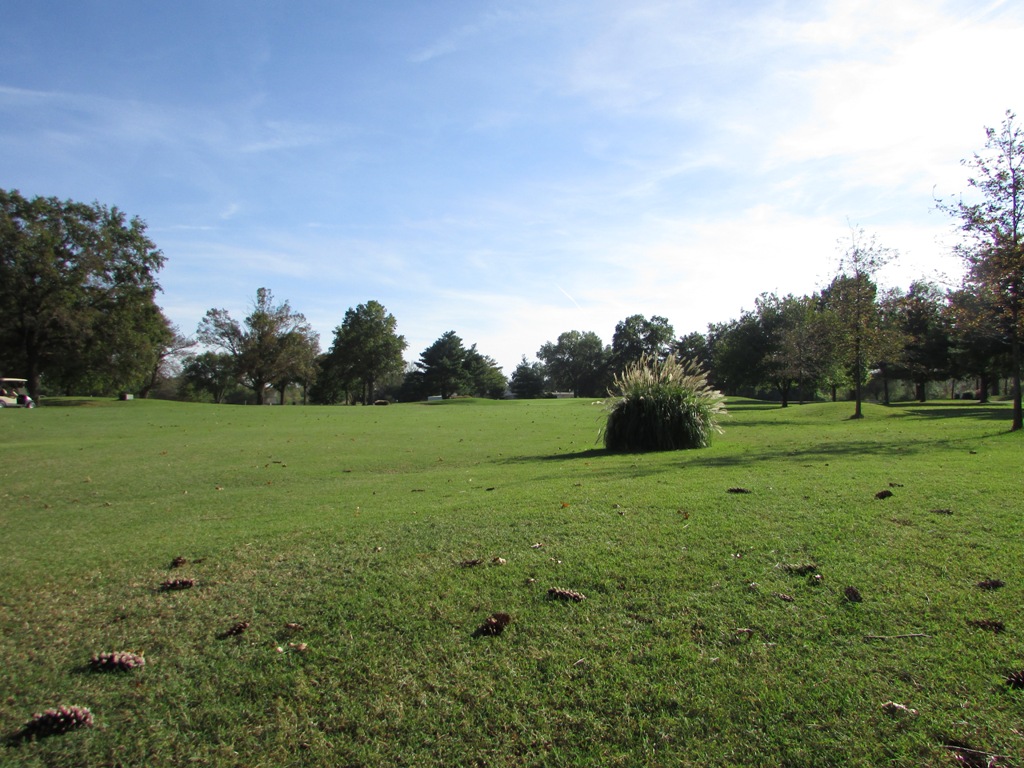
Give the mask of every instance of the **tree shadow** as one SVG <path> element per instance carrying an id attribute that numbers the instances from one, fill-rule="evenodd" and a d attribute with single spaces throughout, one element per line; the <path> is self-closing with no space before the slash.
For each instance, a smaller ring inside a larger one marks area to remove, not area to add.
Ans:
<path id="1" fill-rule="evenodd" d="M 1006 404 L 975 405 L 967 406 L 954 403 L 936 403 L 932 404 L 914 403 L 891 404 L 891 408 L 902 411 L 902 415 L 909 415 L 934 419 L 961 418 L 973 418 L 997 421 L 1012 421 L 1012 409 Z"/>

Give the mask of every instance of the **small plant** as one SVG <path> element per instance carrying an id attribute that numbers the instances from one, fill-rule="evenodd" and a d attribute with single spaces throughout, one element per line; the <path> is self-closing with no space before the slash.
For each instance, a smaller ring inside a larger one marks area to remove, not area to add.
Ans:
<path id="1" fill-rule="evenodd" d="M 672 355 L 663 360 L 645 355 L 614 377 L 608 405 L 609 414 L 603 433 L 605 448 L 615 451 L 657 451 L 702 448 L 710 445 L 712 433 L 721 431 L 717 420 L 725 413 L 724 396 L 709 385 L 706 374 L 693 361 L 679 362 Z"/>

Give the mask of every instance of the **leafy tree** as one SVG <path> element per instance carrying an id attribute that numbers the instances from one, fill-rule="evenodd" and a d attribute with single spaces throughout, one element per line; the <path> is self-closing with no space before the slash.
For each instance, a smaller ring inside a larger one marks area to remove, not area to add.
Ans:
<path id="1" fill-rule="evenodd" d="M 817 390 L 818 384 L 825 379 L 833 356 L 829 339 L 831 335 L 827 316 L 818 311 L 819 300 L 816 295 L 809 297 L 787 297 L 784 310 L 785 322 L 781 329 L 779 341 L 771 363 L 778 376 L 787 378 L 797 386 L 800 403 Z"/>
<path id="2" fill-rule="evenodd" d="M 672 326 L 666 318 L 655 315 L 648 319 L 637 313 L 616 324 L 611 346 L 612 356 L 612 364 L 615 370 L 621 372 L 629 365 L 638 362 L 643 356 L 652 356 L 660 360 L 671 354 L 675 334 Z"/>
<path id="3" fill-rule="evenodd" d="M 16 370 L 27 378 L 29 394 L 38 399 L 43 375 L 67 386 L 85 381 L 105 389 L 140 380 L 151 362 L 149 354 L 169 336 L 168 324 L 154 303 L 159 286 L 154 275 L 164 265 L 164 257 L 145 233 L 146 225 L 137 217 L 130 220 L 117 208 L 37 197 L 29 200 L 16 191 L 0 191 L 0 368 L 10 375 Z"/>
<path id="4" fill-rule="evenodd" d="M 471 394 L 477 397 L 483 397 L 498 399 L 504 397 L 508 383 L 500 367 L 494 359 L 479 352 L 475 344 L 466 352 L 463 364 L 469 378 Z"/>
<path id="5" fill-rule="evenodd" d="M 546 376 L 543 364 L 537 361 L 529 363 L 524 356 L 512 375 L 510 386 L 512 393 L 519 399 L 534 399 L 542 397 L 545 392 Z"/>
<path id="6" fill-rule="evenodd" d="M 895 335 L 894 346 L 899 347 L 892 373 L 895 377 L 910 380 L 915 386 L 915 394 L 918 401 L 925 402 L 927 383 L 948 377 L 951 370 L 950 334 L 945 309 L 945 297 L 938 287 L 926 281 L 914 281 L 906 294 L 897 294 L 894 298 L 893 331 Z"/>
<path id="7" fill-rule="evenodd" d="M 341 325 L 336 328 L 334 342 L 324 361 L 323 367 L 329 380 L 335 381 L 347 390 L 349 382 L 358 382 L 363 403 L 373 403 L 375 396 L 375 385 L 379 378 L 402 371 L 404 364 L 402 355 L 407 346 L 405 337 L 396 333 L 397 321 L 380 302 L 372 300 L 347 311 Z"/>
<path id="8" fill-rule="evenodd" d="M 999 375 L 1010 370 L 1010 346 L 1002 325 L 997 301 L 990 291 L 979 285 L 972 285 L 950 293 L 946 313 L 951 335 L 951 361 L 957 376 L 969 376 L 977 378 L 977 391 L 982 402 L 987 402 L 991 390 Z"/>
<path id="9" fill-rule="evenodd" d="M 196 391 L 208 393 L 217 404 L 223 403 L 226 394 L 237 382 L 235 359 L 230 353 L 207 351 L 185 359 L 182 371 L 182 379 L 184 387 L 190 387 Z"/>
<path id="10" fill-rule="evenodd" d="M 198 326 L 197 337 L 201 342 L 230 354 L 234 360 L 236 374 L 241 382 L 255 392 L 257 404 L 264 404 L 268 387 L 282 382 L 299 380 L 301 364 L 310 358 L 306 352 L 318 349 L 318 337 L 301 313 L 293 312 L 287 302 L 276 306 L 270 289 L 259 288 L 252 313 L 240 324 L 224 309 L 210 309 Z"/>
<path id="11" fill-rule="evenodd" d="M 1008 110 L 999 129 L 987 128 L 984 154 L 975 154 L 971 160 L 964 163 L 976 173 L 968 181 L 969 188 L 981 198 L 978 202 L 960 201 L 952 205 L 939 204 L 946 210 L 960 219 L 960 226 L 967 239 L 958 249 L 968 268 L 967 285 L 976 287 L 992 299 L 997 319 L 1009 342 L 1013 385 L 1013 415 L 1011 431 L 1024 429 L 1021 390 L 1021 372 L 1022 362 L 1021 341 L 1024 334 L 1024 207 L 1024 131 L 1015 123 L 1016 115 Z"/>
<path id="12" fill-rule="evenodd" d="M 709 346 L 712 350 L 714 385 L 729 394 L 735 395 L 743 393 L 754 395 L 767 378 L 765 363 L 768 358 L 769 348 L 764 330 L 755 313 L 747 311 L 741 314 L 740 318 L 709 326 Z"/>
<path id="13" fill-rule="evenodd" d="M 439 394 L 444 400 L 471 386 L 471 379 L 464 363 L 467 352 L 460 337 L 453 331 L 447 331 L 431 345 L 424 350 L 416 364 L 419 376 L 415 377 L 422 391 L 428 394 Z"/>
<path id="14" fill-rule="evenodd" d="M 581 332 L 573 330 L 560 334 L 556 343 L 546 342 L 536 354 L 542 362 L 555 388 L 572 390 L 574 397 L 586 396 L 591 397 L 599 396 L 603 393 L 610 354 L 599 337 L 594 332 Z"/>
<path id="15" fill-rule="evenodd" d="M 700 366 L 705 371 L 710 370 L 712 366 L 712 353 L 707 336 L 698 332 L 693 332 L 680 338 L 674 343 L 673 352 L 678 360 L 691 360 Z"/>
<path id="16" fill-rule="evenodd" d="M 139 397 L 145 398 L 160 384 L 172 378 L 180 371 L 185 357 L 189 350 L 195 347 L 196 341 L 192 338 L 184 336 L 176 325 L 169 325 L 168 329 L 170 333 L 159 347 L 154 350 L 152 361 L 144 380 L 138 390 Z"/>
<path id="17" fill-rule="evenodd" d="M 855 405 L 854 419 L 863 418 L 862 404 L 863 388 L 870 372 L 870 365 L 882 356 L 887 341 L 879 324 L 879 307 L 877 301 L 877 287 L 872 278 L 875 273 L 895 256 L 895 252 L 879 245 L 874 237 L 867 238 L 861 230 L 854 230 L 842 256 L 839 273 L 823 293 L 825 304 L 835 317 L 835 347 L 853 382 Z"/>

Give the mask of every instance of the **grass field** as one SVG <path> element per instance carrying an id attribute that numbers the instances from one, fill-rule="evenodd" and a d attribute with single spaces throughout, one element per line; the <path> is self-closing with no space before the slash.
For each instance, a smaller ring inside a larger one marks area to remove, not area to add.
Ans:
<path id="1" fill-rule="evenodd" d="M 457 402 L 368 408 L 272 408 L 86 400 L 0 414 L 4 461 L 0 471 L 0 736 L 0 764 L 24 766 L 1014 766 L 1024 768 L 1024 690 L 1010 688 L 1005 677 L 1024 669 L 1023 436 L 1010 433 L 1007 407 L 954 403 L 867 406 L 864 421 L 849 421 L 850 403 L 781 408 L 752 402 L 732 402 L 724 433 L 704 451 L 612 455 L 597 447 L 604 410 L 588 401 Z M 15 738 L 32 714 L 61 704 L 89 707 L 96 727 L 34 740 Z M 124 673 L 92 672 L 89 657 L 103 651 L 142 651 L 146 667 Z M 512 616 L 503 634 L 482 636 L 478 629 L 497 611 Z M 583 592 L 581 603 L 548 597 L 550 587 Z M 160 591 L 162 581 L 194 578 L 191 590 Z M 999 590 L 978 587 L 985 578 L 1005 582 Z"/>

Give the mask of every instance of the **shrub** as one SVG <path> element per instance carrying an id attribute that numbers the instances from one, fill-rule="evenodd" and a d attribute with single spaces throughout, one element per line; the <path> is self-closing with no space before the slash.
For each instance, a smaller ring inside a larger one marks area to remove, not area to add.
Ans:
<path id="1" fill-rule="evenodd" d="M 722 432 L 717 421 L 725 413 L 724 396 L 709 385 L 706 373 L 693 361 L 679 362 L 671 356 L 662 361 L 646 355 L 614 377 L 608 405 L 609 413 L 603 436 L 606 449 L 617 451 L 651 451 L 701 448 L 709 446 L 713 432 Z"/>

